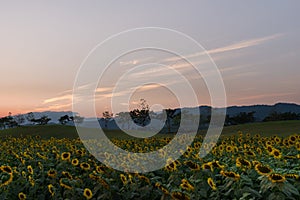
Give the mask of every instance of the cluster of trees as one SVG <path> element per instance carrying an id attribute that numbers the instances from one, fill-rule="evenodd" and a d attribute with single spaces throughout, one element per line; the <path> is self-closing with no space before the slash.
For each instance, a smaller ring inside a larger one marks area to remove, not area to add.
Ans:
<path id="1" fill-rule="evenodd" d="M 31 122 L 32 125 L 44 125 L 48 124 L 51 119 L 46 115 L 44 115 L 38 118 L 35 117 L 33 112 L 30 112 L 24 115 L 20 114 L 13 116 L 10 112 L 7 116 L 0 118 L 0 129 L 4 129 L 18 127 L 22 125 L 26 120 L 29 122 Z M 58 121 L 63 125 L 64 125 L 68 122 L 71 121 L 78 124 L 83 122 L 84 118 L 85 117 L 77 116 L 79 115 L 73 116 L 63 115 L 65 116 L 60 117 Z"/>
<path id="2" fill-rule="evenodd" d="M 35 118 L 34 114 L 31 112 L 29 113 L 27 113 L 26 118 L 28 121 L 34 123 L 32 124 L 44 125 L 48 124 L 48 122 L 52 119 L 48 117 L 49 116 L 44 115 L 39 118 Z"/>
<path id="3" fill-rule="evenodd" d="M 82 123 L 84 119 L 85 118 L 77 115 L 75 116 L 63 115 L 65 116 L 61 116 L 58 120 L 60 124 L 65 125 L 66 123 L 71 121 L 78 124 Z"/>
<path id="4" fill-rule="evenodd" d="M 291 120 L 300 120 L 300 114 L 299 114 L 292 112 L 285 112 L 283 113 L 273 112 L 271 113 L 263 120 L 264 122 L 269 121 L 274 121 Z"/>
<path id="5" fill-rule="evenodd" d="M 255 118 L 254 116 L 255 112 L 253 111 L 251 112 L 241 112 L 238 114 L 232 117 L 229 117 L 227 114 L 225 120 L 225 125 L 233 125 L 249 123 L 255 122 Z"/>
<path id="6" fill-rule="evenodd" d="M 11 113 L 8 114 L 10 115 L 0 118 L 0 129 L 3 129 L 10 128 L 18 126 L 18 124 L 16 120 L 11 116 Z"/>

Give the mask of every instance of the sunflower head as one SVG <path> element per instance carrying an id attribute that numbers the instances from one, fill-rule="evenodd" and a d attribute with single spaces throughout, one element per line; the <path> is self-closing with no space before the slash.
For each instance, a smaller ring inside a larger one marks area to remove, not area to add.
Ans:
<path id="1" fill-rule="evenodd" d="M 11 173 L 13 172 L 11 167 L 9 166 L 1 166 L 0 168 L 2 169 L 0 170 L 9 174 L 13 174 Z"/>
<path id="2" fill-rule="evenodd" d="M 48 190 L 52 197 L 53 195 L 54 197 L 55 191 L 54 190 L 54 186 L 51 184 L 48 185 Z"/>
<path id="3" fill-rule="evenodd" d="M 73 179 L 72 175 L 68 172 L 67 171 L 63 171 L 62 174 L 64 176 L 69 179 Z"/>
<path id="4" fill-rule="evenodd" d="M 194 186 L 189 183 L 186 179 L 182 179 L 182 183 L 180 185 L 181 188 L 185 190 L 189 190 L 187 191 L 191 190 L 194 190 Z"/>
<path id="5" fill-rule="evenodd" d="M 282 157 L 281 152 L 277 149 L 274 148 L 271 153 L 271 156 L 272 154 L 275 158 L 280 159 Z"/>
<path id="6" fill-rule="evenodd" d="M 84 197 L 89 200 L 90 199 L 91 199 L 93 195 L 91 190 L 89 188 L 85 188 L 83 194 Z"/>
<path id="7" fill-rule="evenodd" d="M 181 192 L 177 191 L 173 192 L 171 194 L 172 199 L 179 200 L 190 200 L 190 197 L 187 195 Z"/>
<path id="8" fill-rule="evenodd" d="M 195 162 L 188 160 L 190 161 L 185 161 L 184 164 L 188 166 L 191 170 L 199 170 L 200 168 L 200 167 L 197 163 L 193 163 Z"/>
<path id="9" fill-rule="evenodd" d="M 31 165 L 28 165 L 27 167 L 28 173 L 32 175 L 34 173 L 33 169 Z"/>
<path id="10" fill-rule="evenodd" d="M 285 177 L 279 174 L 274 173 L 272 174 L 271 174 L 268 176 L 269 180 L 273 182 L 274 183 L 280 183 L 285 182 L 286 178 L 285 180 Z"/>
<path id="11" fill-rule="evenodd" d="M 22 192 L 21 191 L 18 195 L 18 196 L 20 200 L 25 200 L 26 198 L 26 194 L 25 194 Z"/>
<path id="12" fill-rule="evenodd" d="M 120 174 L 120 178 L 123 184 L 126 185 L 127 183 L 127 178 L 124 174 Z"/>
<path id="13" fill-rule="evenodd" d="M 87 170 L 85 171 L 90 170 L 90 165 L 88 163 L 84 162 L 80 164 L 81 169 L 85 170 Z"/>
<path id="14" fill-rule="evenodd" d="M 55 178 L 57 174 L 57 172 L 55 170 L 51 169 L 50 169 L 47 174 L 49 177 Z"/>
<path id="15" fill-rule="evenodd" d="M 285 178 L 296 179 L 294 180 L 299 180 L 299 175 L 295 174 L 285 174 L 285 176 L 284 174 Z"/>
<path id="16" fill-rule="evenodd" d="M 71 162 L 73 166 L 77 166 L 79 163 L 78 159 L 76 157 L 74 160 L 73 158 Z"/>
<path id="17" fill-rule="evenodd" d="M 216 187 L 216 185 L 213 180 L 213 179 L 209 177 L 207 180 L 208 185 L 214 190 L 218 189 Z"/>
<path id="18" fill-rule="evenodd" d="M 260 164 L 256 164 L 258 165 L 255 165 L 255 169 L 257 172 L 258 173 L 261 175 L 266 175 L 271 173 L 272 171 L 272 169 L 268 166 Z"/>
<path id="19" fill-rule="evenodd" d="M 69 152 L 63 152 L 61 155 L 61 159 L 64 160 L 70 160 L 71 153 Z"/>

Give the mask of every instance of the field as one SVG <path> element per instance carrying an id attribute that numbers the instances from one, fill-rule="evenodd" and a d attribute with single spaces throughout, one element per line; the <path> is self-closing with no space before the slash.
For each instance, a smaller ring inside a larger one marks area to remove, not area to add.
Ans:
<path id="1" fill-rule="evenodd" d="M 14 129 L 0 131 L 0 199 L 111 199 L 300 199 L 300 164 L 300 137 L 299 133 L 300 127 L 299 121 L 259 123 L 227 127 L 223 130 L 222 136 L 217 144 L 205 158 L 199 158 L 199 152 L 203 139 L 200 133 L 191 145 L 186 148 L 186 152 L 177 160 L 168 159 L 168 155 L 161 151 L 161 157 L 165 157 L 167 161 L 163 169 L 143 174 L 118 171 L 104 165 L 93 157 L 84 147 L 73 127 L 51 126 L 21 127 Z M 157 149 L 167 144 L 171 139 L 171 135 L 162 135 L 144 140 L 130 140 L 121 133 L 113 131 L 107 133 L 116 145 L 133 152 L 146 152 Z M 106 160 L 113 160 L 117 163 L 125 158 L 126 162 L 119 165 L 128 165 L 136 159 L 131 157 L 122 158 L 101 152 Z M 180 140 L 184 141 L 190 135 L 183 135 Z M 99 142 L 95 145 L 106 145 Z M 205 148 L 213 144 L 205 144 Z"/>

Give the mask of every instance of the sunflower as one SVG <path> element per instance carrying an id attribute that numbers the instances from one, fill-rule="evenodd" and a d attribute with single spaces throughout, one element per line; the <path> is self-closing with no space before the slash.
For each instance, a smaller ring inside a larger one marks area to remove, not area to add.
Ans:
<path id="1" fill-rule="evenodd" d="M 48 190 L 52 197 L 53 195 L 54 197 L 55 191 L 54 190 L 54 186 L 51 184 L 48 185 Z"/>
<path id="2" fill-rule="evenodd" d="M 87 170 L 85 171 L 90 170 L 90 165 L 88 163 L 84 162 L 80 164 L 81 169 L 85 170 Z"/>
<path id="3" fill-rule="evenodd" d="M 120 178 L 123 184 L 126 185 L 127 183 L 127 178 L 124 174 L 120 174 Z"/>
<path id="4" fill-rule="evenodd" d="M 223 170 L 219 173 L 222 175 L 226 177 L 234 179 L 236 181 L 240 179 L 240 175 L 235 173 L 236 172 L 229 171 L 231 172 L 223 171 Z"/>
<path id="5" fill-rule="evenodd" d="M 76 153 L 81 156 L 84 156 L 85 153 L 81 150 L 76 150 Z"/>
<path id="6" fill-rule="evenodd" d="M 148 179 L 146 176 L 141 176 L 143 175 L 137 177 L 139 178 L 139 179 L 148 183 L 149 185 L 150 183 L 149 177 Z"/>
<path id="7" fill-rule="evenodd" d="M 216 185 L 213 180 L 213 179 L 209 177 L 207 180 L 208 185 L 214 190 L 218 189 L 216 187 Z"/>
<path id="8" fill-rule="evenodd" d="M 236 166 L 239 167 L 251 168 L 251 162 L 248 161 L 248 160 L 238 157 L 236 160 Z"/>
<path id="9" fill-rule="evenodd" d="M 274 157 L 274 158 L 279 159 L 282 157 L 281 152 L 277 149 L 274 148 L 272 152 L 271 151 L 271 155 L 275 156 Z"/>
<path id="10" fill-rule="evenodd" d="M 87 200 L 88 198 L 88 200 L 92 198 L 93 195 L 91 190 L 87 188 L 85 188 L 83 194 L 84 198 L 85 196 Z"/>
<path id="11" fill-rule="evenodd" d="M 65 178 L 61 178 L 59 182 L 60 182 L 60 186 L 67 189 L 71 190 L 72 188 L 72 186 L 68 185 L 67 181 L 69 180 Z"/>
<path id="12" fill-rule="evenodd" d="M 281 141 L 281 140 L 277 135 L 274 139 L 274 141 L 277 143 L 275 144 L 279 144 Z"/>
<path id="13" fill-rule="evenodd" d="M 294 143 L 295 143 L 297 139 L 296 138 L 294 135 L 291 135 L 289 138 L 289 142 L 293 144 Z"/>
<path id="14" fill-rule="evenodd" d="M 258 173 L 261 175 L 266 175 L 271 173 L 272 171 L 272 169 L 268 166 L 260 164 L 256 164 L 255 167 L 255 169 L 257 172 Z"/>
<path id="15" fill-rule="evenodd" d="M 266 148 L 267 151 L 270 155 L 272 153 L 273 149 L 273 147 L 269 145 L 267 145 Z"/>
<path id="16" fill-rule="evenodd" d="M 214 161 L 213 160 L 212 165 L 214 168 L 223 169 L 224 167 L 224 165 L 222 165 L 218 162 L 220 161 Z"/>
<path id="17" fill-rule="evenodd" d="M 187 190 L 194 190 L 193 184 L 192 186 L 186 179 L 182 179 L 182 183 L 180 185 L 181 188 Z"/>
<path id="18" fill-rule="evenodd" d="M 57 172 L 55 170 L 51 169 L 50 169 L 47 174 L 49 177 L 55 178 L 57 174 Z"/>
<path id="19" fill-rule="evenodd" d="M 176 171 L 177 170 L 177 166 L 175 162 L 172 162 L 166 166 L 165 169 L 168 171 Z"/>
<path id="20" fill-rule="evenodd" d="M 169 191 L 158 182 L 156 184 L 155 182 L 155 187 L 159 188 L 163 193 L 168 195 L 169 193 Z"/>
<path id="21" fill-rule="evenodd" d="M 25 194 L 22 192 L 21 191 L 18 195 L 18 196 L 20 200 L 25 200 L 26 198 L 26 194 Z"/>
<path id="22" fill-rule="evenodd" d="M 256 151 L 260 156 L 262 153 L 262 152 L 261 148 L 257 147 L 256 150 Z"/>
<path id="23" fill-rule="evenodd" d="M 61 155 L 61 159 L 64 160 L 70 160 L 71 153 L 69 152 L 63 152 Z"/>
<path id="24" fill-rule="evenodd" d="M 191 170 L 200 170 L 200 165 L 198 165 L 198 164 L 191 161 L 185 161 L 184 164 L 188 166 Z"/>
<path id="25" fill-rule="evenodd" d="M 171 197 L 176 200 L 190 200 L 190 197 L 187 195 L 181 192 L 177 191 L 171 193 Z"/>
<path id="26" fill-rule="evenodd" d="M 73 179 L 72 175 L 68 172 L 67 171 L 63 171 L 62 174 L 64 176 L 69 179 Z"/>
<path id="27" fill-rule="evenodd" d="M 239 136 L 238 141 L 240 144 L 243 143 L 243 139 L 240 137 Z"/>
<path id="28" fill-rule="evenodd" d="M 0 170 L 3 172 L 6 172 L 4 173 L 3 174 L 3 176 L 1 173 L 1 177 L 0 188 L 3 186 L 8 185 L 12 182 L 13 178 L 13 174 L 11 173 L 7 173 L 9 172 L 5 171 L 4 170 L 1 166 Z"/>
<path id="29" fill-rule="evenodd" d="M 209 170 L 213 172 L 213 169 L 212 162 L 210 162 L 202 164 L 202 169 L 205 170 Z"/>
<path id="30" fill-rule="evenodd" d="M 287 178 L 299 180 L 299 175 L 295 174 L 285 174 L 285 176 L 284 174 L 285 178 Z"/>
<path id="31" fill-rule="evenodd" d="M 12 168 L 9 166 L 1 166 L 1 171 L 5 172 L 9 174 L 12 174 Z"/>
<path id="32" fill-rule="evenodd" d="M 103 166 L 96 166 L 96 169 L 97 173 L 104 173 L 105 171 L 105 167 Z"/>
<path id="33" fill-rule="evenodd" d="M 273 182 L 274 183 L 281 183 L 285 181 L 286 180 L 285 177 L 279 174 L 274 174 L 276 173 L 272 174 L 271 174 L 268 176 L 269 180 Z"/>
<path id="34" fill-rule="evenodd" d="M 226 152 L 231 153 L 232 152 L 234 148 L 230 145 L 229 144 L 226 148 Z"/>
<path id="35" fill-rule="evenodd" d="M 33 175 L 34 172 L 33 169 L 31 165 L 28 165 L 27 168 L 29 174 Z"/>
<path id="36" fill-rule="evenodd" d="M 31 177 L 33 176 L 28 176 L 30 184 L 33 186 L 35 185 L 35 182 L 33 178 Z"/>
<path id="37" fill-rule="evenodd" d="M 71 163 L 73 166 L 77 166 L 79 164 L 79 160 L 76 158 L 74 159 L 72 159 Z"/>
<path id="38" fill-rule="evenodd" d="M 221 144 L 218 148 L 221 153 L 224 149 L 224 146 L 222 145 Z"/>
<path id="39" fill-rule="evenodd" d="M 254 152 L 250 150 L 248 151 L 247 152 L 246 150 L 245 155 L 249 156 L 254 157 L 256 156 Z"/>

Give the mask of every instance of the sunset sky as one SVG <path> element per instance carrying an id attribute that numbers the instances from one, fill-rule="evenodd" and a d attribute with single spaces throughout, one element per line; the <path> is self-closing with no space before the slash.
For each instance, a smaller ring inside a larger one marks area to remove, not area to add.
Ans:
<path id="1" fill-rule="evenodd" d="M 242 1 L 170 1 L 105 1 L 13 1 L 0 2 L 0 64 L 1 68 L 0 89 L 0 116 L 4 116 L 11 112 L 15 114 L 33 111 L 72 111 L 72 90 L 77 72 L 83 61 L 94 47 L 112 35 L 129 29 L 141 27 L 160 27 L 172 29 L 186 34 L 202 45 L 207 51 L 216 64 L 222 75 L 227 95 L 227 105 L 273 104 L 277 102 L 285 102 L 300 103 L 300 20 L 300 1 L 294 1 Z M 162 104 L 166 106 L 177 107 L 176 101 L 165 98 L 172 93 L 152 85 L 143 89 L 142 94 L 151 103 Z M 117 62 L 109 74 L 113 80 L 118 78 L 121 74 L 124 65 L 133 65 L 150 62 L 148 53 L 143 52 Z M 109 98 L 96 104 L 99 112 L 109 108 Z M 114 85 L 105 85 L 97 90 L 99 96 L 106 97 L 110 93 L 105 89 Z M 202 100 L 201 105 L 209 104 L 209 100 Z M 87 116 L 92 115 L 81 110 L 80 114 Z M 153 51 L 150 58 L 159 57 Z M 176 84 L 170 77 L 170 84 Z M 154 95 L 158 92 L 165 95 Z M 135 101 L 141 97 L 136 95 Z M 108 48 L 108 52 L 114 51 Z"/>

